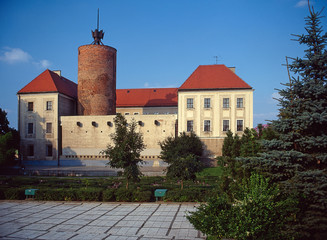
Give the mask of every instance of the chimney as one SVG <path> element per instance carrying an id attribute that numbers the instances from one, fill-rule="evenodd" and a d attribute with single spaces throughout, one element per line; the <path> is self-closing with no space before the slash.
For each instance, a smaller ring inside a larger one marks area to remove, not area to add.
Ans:
<path id="1" fill-rule="evenodd" d="M 61 70 L 53 70 L 53 72 L 60 76 L 61 76 Z"/>
<path id="2" fill-rule="evenodd" d="M 235 73 L 235 67 L 229 67 L 230 70 L 234 73 Z"/>

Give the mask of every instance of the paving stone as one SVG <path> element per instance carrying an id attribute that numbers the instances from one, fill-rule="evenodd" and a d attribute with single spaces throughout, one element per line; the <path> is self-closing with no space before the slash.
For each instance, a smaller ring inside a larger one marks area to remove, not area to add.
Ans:
<path id="1" fill-rule="evenodd" d="M 104 240 L 135 240 L 140 239 L 136 236 L 121 236 L 115 235 L 111 235 Z"/>
<path id="2" fill-rule="evenodd" d="M 11 227 L 9 228 L 5 226 L 1 225 L 0 226 L 0 237 L 4 237 L 18 231 L 20 231 L 19 227 Z"/>
<path id="3" fill-rule="evenodd" d="M 65 222 L 65 224 L 81 225 L 86 225 L 92 221 L 93 220 L 78 219 L 73 219 L 75 218 L 71 219 Z"/>
<path id="4" fill-rule="evenodd" d="M 92 226 L 91 226 L 85 226 L 83 227 L 76 232 L 79 233 L 104 233 L 108 231 L 109 229 L 109 227 Z"/>
<path id="5" fill-rule="evenodd" d="M 96 220 L 105 220 L 103 221 L 109 220 L 113 220 L 118 221 L 124 218 L 125 217 L 124 215 L 118 216 L 114 216 L 116 215 L 112 216 L 105 215 L 100 217 Z"/>
<path id="6" fill-rule="evenodd" d="M 49 230 L 52 230 L 50 231 L 65 232 L 74 232 L 83 227 L 85 226 L 83 225 L 75 225 L 65 224 L 62 224 L 55 226 Z"/>
<path id="7" fill-rule="evenodd" d="M 144 240 L 149 239 L 153 240 L 182 239 L 205 239 L 205 236 L 193 228 L 186 218 L 187 212 L 195 209 L 192 204 L 175 204 L 157 203 L 153 204 L 105 203 L 65 202 L 52 202 L 20 201 L 12 203 L 0 202 L 0 239 L 47 239 L 51 240 L 56 239 L 72 239 L 76 240 L 81 239 L 85 240 L 90 239 L 135 239 Z"/>
<path id="8" fill-rule="evenodd" d="M 22 229 L 27 230 L 27 229 L 30 230 L 47 230 L 55 226 L 57 224 L 46 224 L 38 223 L 35 223 L 28 225 L 22 228 Z"/>
<path id="9" fill-rule="evenodd" d="M 88 214 L 83 214 L 79 215 L 73 218 L 73 219 L 77 219 L 77 220 L 81 219 L 86 220 L 94 220 L 100 217 L 100 215 Z"/>
<path id="10" fill-rule="evenodd" d="M 29 230 L 21 230 L 19 231 L 14 233 L 7 236 L 8 237 L 10 237 L 16 239 L 22 238 L 25 239 L 33 239 L 38 237 L 47 233 L 46 231 Z"/>
<path id="11" fill-rule="evenodd" d="M 15 220 L 15 222 L 25 223 L 29 224 L 34 223 L 38 221 L 43 220 L 37 217 L 26 217 L 24 218 L 20 218 Z"/>
<path id="12" fill-rule="evenodd" d="M 148 219 L 148 216 L 138 216 L 128 215 L 130 216 L 126 216 L 124 219 L 124 220 L 135 221 L 144 221 Z"/>
<path id="13" fill-rule="evenodd" d="M 55 218 L 49 217 L 51 218 L 47 218 L 39 221 L 36 223 L 46 223 L 55 224 L 59 224 L 67 220 L 65 219 L 59 218 Z"/>
<path id="14" fill-rule="evenodd" d="M 88 226 L 96 226 L 107 227 L 111 227 L 113 226 L 118 222 L 114 220 L 102 220 L 96 219 L 98 220 L 93 221 L 88 224 Z"/>
<path id="15" fill-rule="evenodd" d="M 108 235 L 109 234 L 99 233 L 80 233 L 82 234 L 77 234 L 77 235 L 71 238 L 71 240 L 100 240 L 105 239 Z"/>
<path id="16" fill-rule="evenodd" d="M 61 232 L 51 231 L 47 233 L 46 234 L 39 237 L 36 239 L 49 240 L 65 240 L 69 239 L 75 235 L 77 235 L 77 233 L 73 232 Z"/>
<path id="17" fill-rule="evenodd" d="M 144 222 L 145 221 L 131 221 L 121 220 L 123 221 L 118 222 L 116 226 L 127 227 L 141 227 Z"/>

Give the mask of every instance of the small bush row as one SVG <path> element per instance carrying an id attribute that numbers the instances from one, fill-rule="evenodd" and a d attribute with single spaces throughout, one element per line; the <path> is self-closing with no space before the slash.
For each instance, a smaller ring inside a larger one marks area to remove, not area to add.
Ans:
<path id="1" fill-rule="evenodd" d="M 130 189 L 126 190 L 125 188 L 112 189 L 108 189 L 104 190 L 100 188 L 88 188 L 74 189 L 60 188 L 58 189 L 40 189 L 36 192 L 35 197 L 36 200 L 49 201 L 109 201 L 132 202 L 150 202 L 155 200 L 153 192 L 149 191 L 145 191 L 137 189 Z M 23 200 L 26 198 L 25 193 L 25 188 L 2 188 L 0 191 L 0 199 L 15 200 Z"/>
<path id="2" fill-rule="evenodd" d="M 143 189 L 137 188 L 125 189 L 124 186 L 116 189 L 108 188 L 110 189 L 94 188 L 57 188 L 53 189 L 45 188 L 40 189 L 36 192 L 35 199 L 45 201 L 102 201 L 107 202 L 111 201 L 124 202 L 153 202 L 156 200 L 154 194 L 155 189 Z M 165 197 L 159 200 L 177 202 L 200 202 L 207 201 L 209 197 L 218 194 L 211 189 L 187 188 L 182 190 L 178 189 L 168 189 Z M 21 200 L 25 199 L 25 188 L 0 188 L 0 199 L 17 200 Z"/>

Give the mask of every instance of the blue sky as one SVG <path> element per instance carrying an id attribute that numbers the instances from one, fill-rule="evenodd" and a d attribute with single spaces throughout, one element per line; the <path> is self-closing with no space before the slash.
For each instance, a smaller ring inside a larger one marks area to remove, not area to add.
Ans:
<path id="1" fill-rule="evenodd" d="M 51 70 L 62 70 L 62 75 L 77 83 L 77 47 L 92 43 L 91 30 L 96 29 L 97 9 L 100 8 L 100 27 L 105 33 L 103 43 L 117 49 L 117 88 L 172 87 L 179 87 L 199 65 L 215 64 L 214 56 L 218 56 L 218 63 L 236 67 L 236 73 L 254 88 L 254 125 L 276 118 L 278 111 L 277 102 L 272 98 L 279 95 L 275 89 L 282 87 L 280 83 L 286 83 L 288 79 L 286 68 L 281 65 L 285 63 L 285 56 L 296 57 L 304 57 L 303 47 L 291 39 L 291 34 L 304 34 L 304 18 L 308 15 L 307 0 L 301 0 L 177 0 L 108 0 L 104 1 L 96 0 L 89 1 L 81 0 L 55 0 L 51 1 L 39 0 L 0 0 L 0 25 L 1 29 L 0 40 L 0 107 L 8 112 L 8 118 L 12 127 L 17 128 L 17 92 L 47 68 Z M 312 4 L 318 11 L 327 5 L 327 0 L 315 0 Z M 325 32 L 327 19 L 323 17 L 322 21 Z"/>

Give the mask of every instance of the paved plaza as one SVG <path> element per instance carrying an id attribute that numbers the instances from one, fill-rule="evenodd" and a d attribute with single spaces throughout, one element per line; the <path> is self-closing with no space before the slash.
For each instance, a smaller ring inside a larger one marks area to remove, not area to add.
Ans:
<path id="1" fill-rule="evenodd" d="M 185 216 L 188 211 L 193 211 L 195 204 L 159 203 L 112 203 L 90 202 L 50 202 L 28 201 L 0 201 L 0 239 L 54 239 L 63 240 L 67 239 L 76 240 L 94 240 L 99 239 L 112 240 L 117 239 L 121 240 L 126 239 L 136 240 L 181 239 L 205 239 L 204 235 L 200 232 L 194 229 Z"/>

